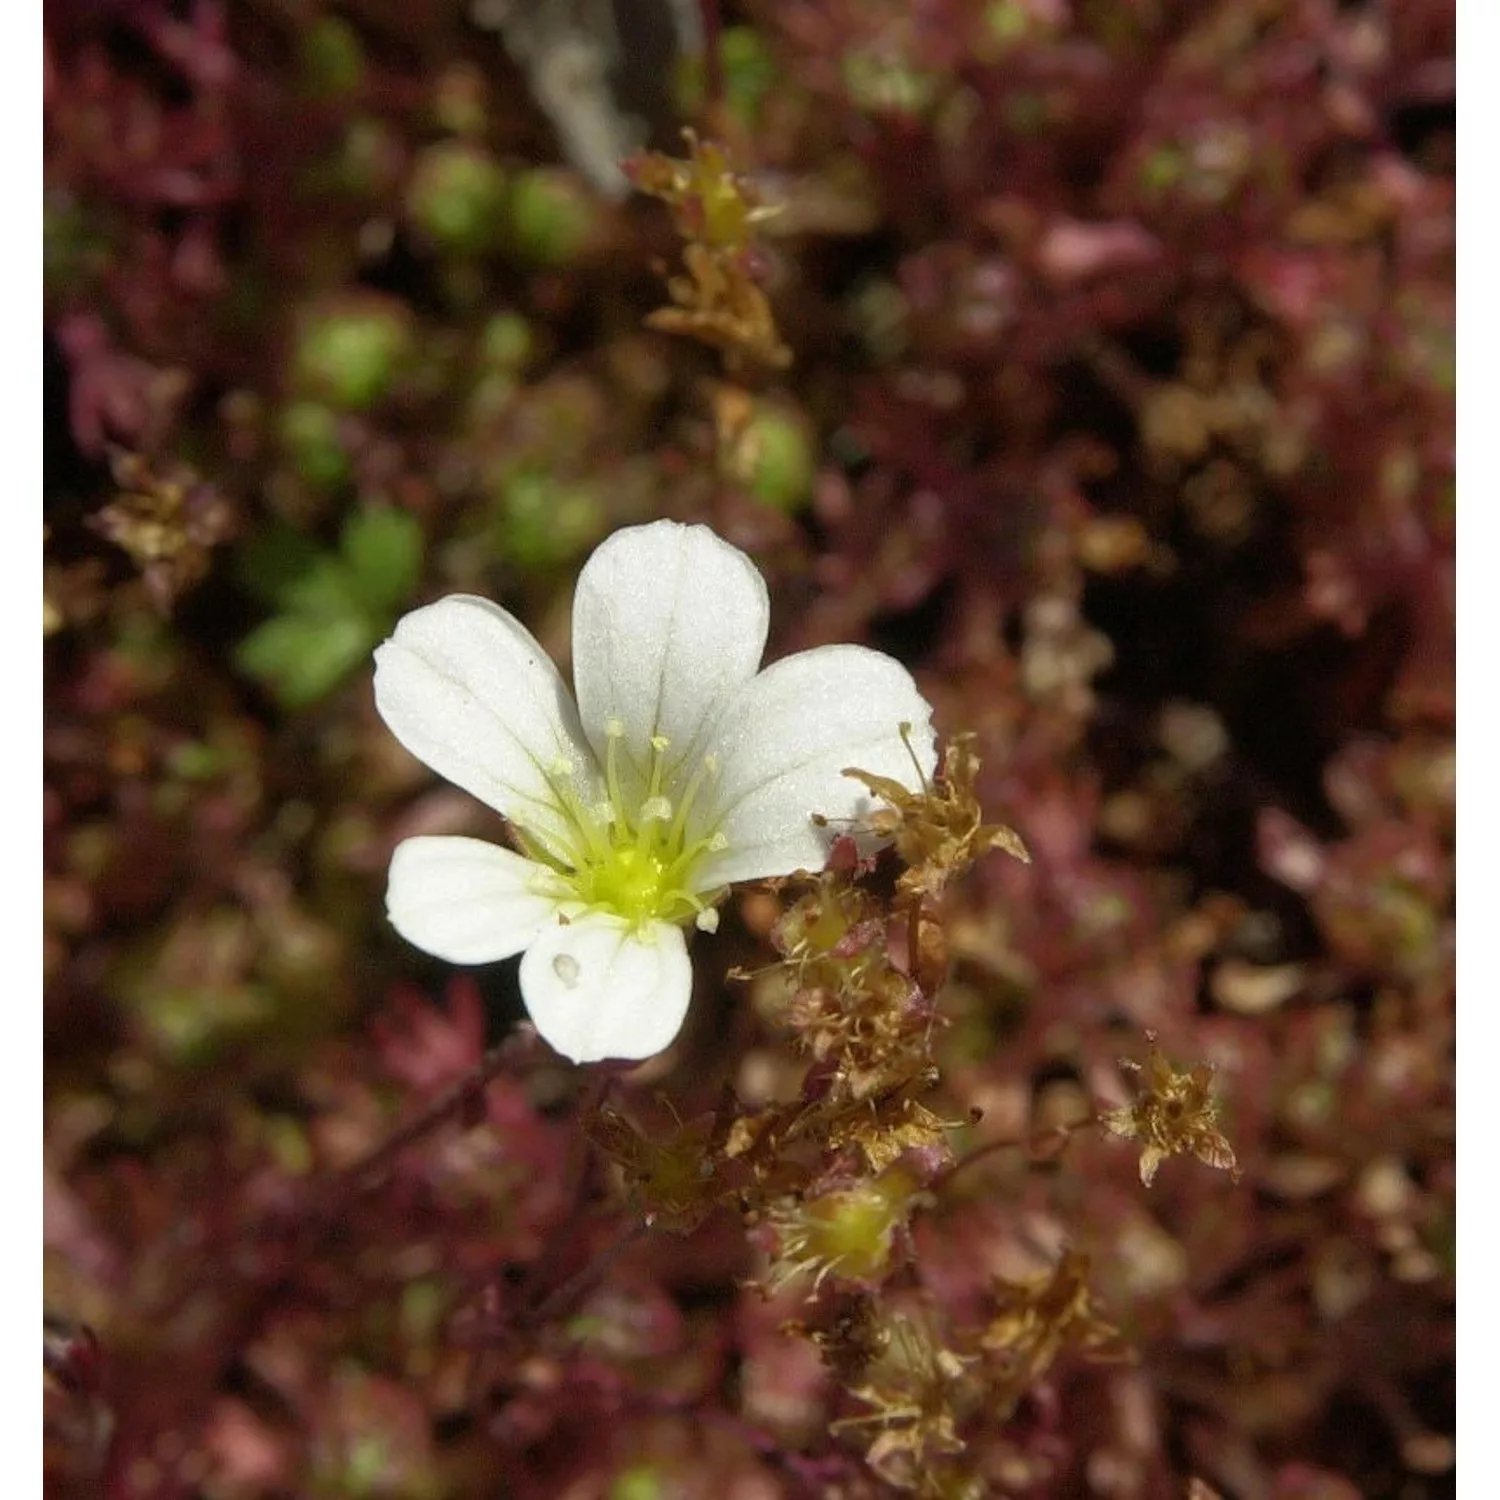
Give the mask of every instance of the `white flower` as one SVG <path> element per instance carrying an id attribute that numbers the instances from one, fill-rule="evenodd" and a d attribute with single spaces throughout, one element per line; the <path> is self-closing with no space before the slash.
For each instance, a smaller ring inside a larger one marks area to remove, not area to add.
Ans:
<path id="1" fill-rule="evenodd" d="M 881 653 L 848 644 L 796 653 L 758 672 L 768 628 L 768 591 L 750 559 L 705 528 L 661 521 L 617 532 L 598 548 L 579 575 L 573 610 L 574 698 L 536 639 L 508 612 L 476 596 L 452 596 L 406 615 L 375 655 L 375 700 L 386 723 L 410 753 L 508 818 L 519 852 L 465 837 L 415 837 L 395 848 L 386 899 L 391 922 L 409 942 L 452 963 L 487 963 L 523 952 L 519 982 L 532 1021 L 555 1050 L 576 1061 L 645 1058 L 667 1047 L 680 1030 L 692 989 L 683 925 L 717 926 L 716 906 L 730 883 L 822 867 L 833 834 L 810 815 L 847 820 L 870 810 L 868 791 L 841 772 L 849 765 L 910 783 L 936 763 L 929 707 L 904 667 Z"/>

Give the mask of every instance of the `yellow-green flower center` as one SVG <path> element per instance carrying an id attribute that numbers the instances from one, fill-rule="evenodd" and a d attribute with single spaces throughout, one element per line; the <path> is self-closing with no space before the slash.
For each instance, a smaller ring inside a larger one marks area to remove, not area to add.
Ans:
<path id="1" fill-rule="evenodd" d="M 693 875 L 705 856 L 726 848 L 724 834 L 711 827 L 705 830 L 693 815 L 706 785 L 719 770 L 713 756 L 705 756 L 690 773 L 681 765 L 669 768 L 669 741 L 659 734 L 650 740 L 651 758 L 643 789 L 622 774 L 621 761 L 624 725 L 612 720 L 607 726 L 604 802 L 591 802 L 581 795 L 573 767 L 563 762 L 549 772 L 546 780 L 567 825 L 563 848 L 555 852 L 541 849 L 521 831 L 525 852 L 554 871 L 568 899 L 618 915 L 639 928 L 657 922 L 694 923 L 708 930 L 717 924 L 713 906 L 720 892 L 704 891 Z"/>

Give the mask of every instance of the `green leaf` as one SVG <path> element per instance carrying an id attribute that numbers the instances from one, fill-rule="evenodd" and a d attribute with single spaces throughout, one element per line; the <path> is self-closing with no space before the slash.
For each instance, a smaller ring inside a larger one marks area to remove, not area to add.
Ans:
<path id="1" fill-rule="evenodd" d="M 417 588 L 423 559 L 424 541 L 421 524 L 408 512 L 385 508 L 358 510 L 348 517 L 339 542 L 355 591 L 366 609 L 382 618 L 402 605 Z"/>
<path id="2" fill-rule="evenodd" d="M 356 614 L 318 620 L 303 614 L 286 614 L 265 622 L 241 642 L 235 656 L 240 669 L 264 684 L 286 708 L 305 708 L 323 699 L 366 659 L 379 638 L 370 623 Z"/>
<path id="3" fill-rule="evenodd" d="M 277 524 L 253 537 L 239 553 L 237 572 L 242 583 L 266 603 L 283 606 L 293 585 L 322 560 L 323 554 L 312 540 L 282 523 Z"/>
<path id="4" fill-rule="evenodd" d="M 283 613 L 306 616 L 309 622 L 324 624 L 345 620 L 366 621 L 368 614 L 354 573 L 340 556 L 325 555 L 318 558 L 315 563 L 287 586 L 280 601 Z"/>

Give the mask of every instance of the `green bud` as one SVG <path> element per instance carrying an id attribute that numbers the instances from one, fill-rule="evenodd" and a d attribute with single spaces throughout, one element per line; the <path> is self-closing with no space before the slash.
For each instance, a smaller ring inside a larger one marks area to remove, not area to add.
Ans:
<path id="1" fill-rule="evenodd" d="M 87 284 L 108 266 L 110 259 L 109 245 L 101 229 L 92 222 L 81 205 L 67 192 L 55 190 L 43 195 L 43 247 L 44 279 L 49 288 L 75 288 Z"/>
<path id="2" fill-rule="evenodd" d="M 352 579 L 359 601 L 377 619 L 401 606 L 415 590 L 420 578 L 425 540 L 420 521 L 408 512 L 384 507 L 371 507 L 353 511 L 346 519 L 341 536 L 340 551 Z"/>
<path id="3" fill-rule="evenodd" d="M 484 429 L 512 409 L 520 387 L 517 377 L 504 369 L 483 373 L 472 386 L 467 405 L 467 419 L 475 429 Z"/>
<path id="4" fill-rule="evenodd" d="M 593 233 L 597 208 L 574 174 L 563 169 L 537 168 L 519 173 L 511 183 L 507 205 L 507 245 L 519 260 L 536 267 L 561 268 L 577 261 Z"/>
<path id="5" fill-rule="evenodd" d="M 470 63 L 458 62 L 440 74 L 433 87 L 433 113 L 435 121 L 441 130 L 456 136 L 479 137 L 486 133 L 489 113 L 488 97 L 489 91 L 484 72 Z"/>
<path id="6" fill-rule="evenodd" d="M 1053 123 L 1052 110 L 1044 93 L 1039 90 L 1022 88 L 1014 91 L 1006 101 L 1004 112 L 1006 123 L 1011 130 L 1020 135 L 1036 136 L 1045 133 Z"/>
<path id="7" fill-rule="evenodd" d="M 1148 156 L 1142 167 L 1140 175 L 1140 187 L 1150 197 L 1159 196 L 1175 186 L 1181 179 L 1185 170 L 1185 162 L 1182 152 L 1175 146 L 1165 145 L 1158 148 Z"/>
<path id="8" fill-rule="evenodd" d="M 301 1122 L 288 1115 L 263 1116 L 263 1132 L 264 1140 L 276 1165 L 288 1175 L 298 1177 L 306 1176 L 313 1168 L 315 1159 L 307 1131 Z"/>
<path id="9" fill-rule="evenodd" d="M 294 369 L 299 385 L 337 409 L 361 411 L 372 407 L 388 393 L 401 367 L 412 353 L 412 339 L 408 322 L 400 306 L 371 298 L 314 313 L 303 321 L 294 356 Z"/>
<path id="10" fill-rule="evenodd" d="M 498 371 L 519 372 L 530 362 L 535 353 L 535 341 L 530 325 L 524 317 L 514 311 L 494 315 L 486 324 L 480 336 L 481 357 L 486 365 Z"/>
<path id="11" fill-rule="evenodd" d="M 451 140 L 429 147 L 419 155 L 407 191 L 407 210 L 414 224 L 440 246 L 474 256 L 491 250 L 496 243 L 505 203 L 505 177 L 499 165 L 480 146 Z"/>
<path id="12" fill-rule="evenodd" d="M 386 1438 L 377 1434 L 363 1434 L 354 1438 L 349 1445 L 342 1480 L 351 1496 L 376 1496 L 385 1489 L 392 1465 L 389 1447 Z"/>
<path id="13" fill-rule="evenodd" d="M 1025 38 L 1032 25 L 1030 13 L 1023 0 L 992 0 L 983 11 L 983 25 L 990 38 L 1002 47 L 1006 47 Z"/>
<path id="14" fill-rule="evenodd" d="M 814 454 L 806 423 L 799 415 L 783 407 L 761 402 L 726 457 L 728 470 L 766 507 L 791 514 L 802 508 L 810 497 L 815 471 Z"/>
<path id="15" fill-rule="evenodd" d="M 384 122 L 372 117 L 360 116 L 350 121 L 345 131 L 342 147 L 335 169 L 336 183 L 341 190 L 357 197 L 375 197 L 392 189 L 399 178 L 402 150 L 398 137 Z"/>
<path id="16" fill-rule="evenodd" d="M 358 35 L 349 23 L 335 16 L 325 15 L 316 19 L 303 34 L 301 40 L 301 65 L 304 82 L 308 92 L 315 97 L 324 98 L 350 94 L 360 88 L 365 79 L 365 52 Z"/>
<path id="17" fill-rule="evenodd" d="M 662 1500 L 669 1492 L 658 1470 L 647 1464 L 636 1464 L 618 1473 L 609 1487 L 607 1500 Z"/>
<path id="18" fill-rule="evenodd" d="M 724 29 L 720 45 L 726 102 L 732 112 L 746 124 L 753 122 L 763 99 L 778 84 L 779 72 L 775 60 L 758 32 L 750 26 L 731 26 Z"/>
<path id="19" fill-rule="evenodd" d="M 892 114 L 915 118 L 925 116 L 933 106 L 939 90 L 936 75 L 913 68 L 906 60 L 888 52 L 873 50 L 854 50 L 844 54 L 841 64 L 843 81 L 851 103 L 871 114 Z"/>
<path id="20" fill-rule="evenodd" d="M 351 472 L 349 459 L 340 439 L 336 413 L 316 401 L 293 401 L 282 411 L 279 424 L 281 446 L 300 478 L 317 489 L 331 489 L 347 481 Z"/>

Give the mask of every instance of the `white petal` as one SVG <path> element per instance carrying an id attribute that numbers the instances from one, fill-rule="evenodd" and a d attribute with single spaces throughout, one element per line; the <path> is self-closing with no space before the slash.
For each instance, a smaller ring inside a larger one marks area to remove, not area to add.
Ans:
<path id="1" fill-rule="evenodd" d="M 556 917 L 558 902 L 533 889 L 551 873 L 546 868 L 495 844 L 459 836 L 420 836 L 399 843 L 392 856 L 387 895 L 387 915 L 398 933 L 420 949 L 451 962 L 466 964 L 493 962 L 524 950 Z"/>
<path id="2" fill-rule="evenodd" d="M 565 853 L 564 822 L 545 778 L 562 760 L 574 765 L 589 802 L 598 801 L 592 754 L 580 729 L 575 705 L 556 668 L 532 635 L 506 611 L 475 596 L 455 595 L 407 614 L 375 655 L 375 701 L 380 714 L 402 744 L 429 767 L 511 819 L 557 854 Z"/>
<path id="3" fill-rule="evenodd" d="M 842 830 L 837 820 L 861 816 L 881 805 L 863 784 L 841 773 L 850 766 L 895 779 L 915 790 L 920 784 L 912 756 L 930 778 L 936 762 L 930 707 L 905 668 L 886 655 L 857 645 L 819 647 L 781 660 L 756 677 L 726 711 L 710 742 L 722 765 L 715 803 L 728 847 L 694 872 L 694 882 L 704 887 L 822 867 L 833 838 Z M 831 828 L 820 829 L 810 819 L 815 812 L 836 821 Z M 911 752 L 899 734 L 902 722 L 910 724 Z"/>
<path id="4" fill-rule="evenodd" d="M 527 1009 L 541 1036 L 560 1054 L 578 1063 L 610 1058 L 634 1060 L 649 1057 L 669 1046 L 679 1031 L 691 997 L 692 974 L 682 930 L 659 923 L 640 933 L 620 919 L 588 912 L 569 923 L 553 922 L 527 950 L 520 968 L 520 984 Z"/>
<path id="5" fill-rule="evenodd" d="M 606 725 L 616 718 L 626 731 L 621 747 L 635 776 L 631 790 L 637 793 L 650 764 L 650 737 L 666 736 L 668 772 L 686 758 L 698 759 L 703 737 L 724 704 L 753 678 L 765 646 L 770 609 L 764 580 L 749 558 L 705 527 L 662 521 L 617 532 L 598 547 L 579 576 L 573 613 L 573 667 L 582 724 L 602 764 L 607 754 Z"/>

